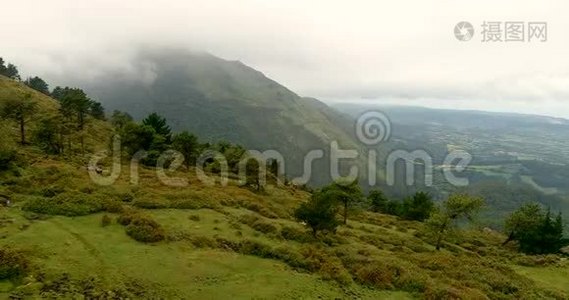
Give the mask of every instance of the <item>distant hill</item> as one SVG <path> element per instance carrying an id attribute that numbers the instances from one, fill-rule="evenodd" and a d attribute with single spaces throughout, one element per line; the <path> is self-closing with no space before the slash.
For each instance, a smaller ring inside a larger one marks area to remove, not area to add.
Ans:
<path id="1" fill-rule="evenodd" d="M 371 104 L 355 104 L 341 103 L 332 106 L 337 109 L 350 115 L 355 118 L 365 111 L 372 110 L 382 111 L 390 118 L 392 132 L 390 149 L 425 150 L 433 157 L 434 164 L 440 166 L 448 152 L 456 149 L 467 151 L 473 158 L 466 172 L 460 175 L 469 179 L 468 192 L 483 195 L 492 208 L 488 210 L 488 222 L 495 222 L 524 202 L 538 201 L 549 207 L 569 213 L 569 190 L 566 183 L 569 179 L 569 121 L 565 119 L 542 116 L 508 113 L 497 113 L 478 111 L 454 110 Z M 443 195 L 455 189 L 447 184 L 440 174 L 435 173 L 435 183 L 430 192 Z M 401 188 L 395 191 L 400 193 L 406 191 Z"/>
<path id="2" fill-rule="evenodd" d="M 352 135 L 352 124 L 348 118 L 315 99 L 301 97 L 278 83 L 268 78 L 264 74 L 237 61 L 228 61 L 208 54 L 173 51 L 141 53 L 133 64 L 136 72 L 129 74 L 110 74 L 104 78 L 82 84 L 88 92 L 102 102 L 108 111 L 117 110 L 126 111 L 139 120 L 150 113 L 156 112 L 164 116 L 175 131 L 187 130 L 194 133 L 206 141 L 225 140 L 241 144 L 250 149 L 262 150 L 275 149 L 279 151 L 285 156 L 287 173 L 289 177 L 300 175 L 304 155 L 314 149 L 328 150 L 331 141 L 337 140 L 342 148 L 356 149 L 359 147 Z M 314 163 L 319 177 L 313 176 L 312 183 L 321 184 L 330 181 L 327 170 L 328 161 L 323 160 Z"/>

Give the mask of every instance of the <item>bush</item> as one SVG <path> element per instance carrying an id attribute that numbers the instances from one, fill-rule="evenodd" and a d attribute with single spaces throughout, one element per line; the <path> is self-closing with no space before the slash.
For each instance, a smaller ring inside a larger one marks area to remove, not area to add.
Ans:
<path id="1" fill-rule="evenodd" d="M 65 188 L 64 188 L 60 186 L 48 186 L 50 187 L 43 188 L 41 191 L 41 195 L 44 197 L 51 198 L 64 192 L 65 192 Z"/>
<path id="2" fill-rule="evenodd" d="M 254 215 L 242 215 L 239 219 L 240 222 L 249 226 L 257 231 L 258 231 L 265 234 L 274 233 L 278 232 L 278 228 L 276 226 L 269 222 L 267 222 L 258 217 Z"/>
<path id="3" fill-rule="evenodd" d="M 198 215 L 190 215 L 188 218 L 193 221 L 200 221 L 200 216 Z"/>
<path id="4" fill-rule="evenodd" d="M 80 216 L 87 215 L 99 212 L 103 210 L 102 200 L 99 199 L 90 195 L 73 192 L 74 193 L 65 193 L 56 195 L 52 198 L 38 197 L 31 198 L 23 205 L 22 210 L 29 211 L 41 214 L 53 215 L 76 216 Z"/>
<path id="5" fill-rule="evenodd" d="M 311 237 L 303 230 L 294 227 L 288 226 L 283 226 L 283 227 L 280 232 L 282 237 L 287 240 L 295 241 L 300 242 L 307 242 L 311 240 Z"/>
<path id="6" fill-rule="evenodd" d="M 128 212 L 120 215 L 117 219 L 117 223 L 121 225 L 126 226 L 130 224 L 135 216 L 136 215 L 132 212 Z"/>
<path id="7" fill-rule="evenodd" d="M 134 200 L 133 206 L 146 209 L 164 209 L 169 207 L 169 203 L 168 202 L 164 200 L 148 199 L 139 199 L 135 201 Z"/>
<path id="8" fill-rule="evenodd" d="M 111 219 L 108 215 L 103 215 L 101 219 L 101 225 L 102 227 L 106 227 L 106 226 L 110 225 L 112 220 Z"/>
<path id="9" fill-rule="evenodd" d="M 354 273 L 357 281 L 364 284 L 368 284 L 381 289 L 398 289 L 410 292 L 421 292 L 426 289 L 429 277 L 413 264 L 397 259 L 384 258 L 357 264 L 354 268 Z"/>
<path id="10" fill-rule="evenodd" d="M 16 159 L 16 151 L 11 149 L 0 149 L 0 171 L 8 170 Z"/>
<path id="11" fill-rule="evenodd" d="M 20 252 L 7 248 L 0 248 L 0 280 L 13 279 L 21 276 L 25 274 L 29 269 L 29 263 L 26 257 Z"/>
<path id="12" fill-rule="evenodd" d="M 140 242 L 149 243 L 157 242 L 165 239 L 165 232 L 159 224 L 153 220 L 147 217 L 139 216 L 135 216 L 130 223 L 126 228 L 127 235 Z"/>
<path id="13" fill-rule="evenodd" d="M 124 209 L 122 203 L 118 201 L 114 200 L 107 200 L 102 202 L 104 212 L 105 211 L 111 213 L 121 213 L 123 210 Z"/>
<path id="14" fill-rule="evenodd" d="M 127 192 L 125 193 L 120 193 L 118 196 L 118 197 L 120 200 L 120 201 L 129 203 L 133 201 L 134 201 L 135 197 L 134 194 L 130 193 L 131 192 Z"/>

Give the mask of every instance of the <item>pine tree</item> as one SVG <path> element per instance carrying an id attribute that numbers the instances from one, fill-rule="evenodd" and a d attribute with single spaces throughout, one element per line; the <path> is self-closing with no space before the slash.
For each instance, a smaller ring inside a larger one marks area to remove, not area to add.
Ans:
<path id="1" fill-rule="evenodd" d="M 27 122 L 32 116 L 36 111 L 37 103 L 31 99 L 31 94 L 27 93 L 23 97 L 22 99 L 10 99 L 6 102 L 4 104 L 0 112 L 0 114 L 3 118 L 15 120 L 18 124 L 20 129 L 21 143 L 22 145 L 26 144 L 25 126 Z"/>
<path id="2" fill-rule="evenodd" d="M 157 134 L 162 135 L 165 139 L 168 144 L 170 142 L 172 133 L 171 134 L 171 129 L 167 124 L 167 122 L 165 118 L 161 116 L 156 113 L 152 113 L 143 120 L 142 123 L 153 128 Z"/>
<path id="3" fill-rule="evenodd" d="M 25 84 L 31 88 L 42 93 L 46 95 L 50 95 L 48 84 L 42 79 L 36 76 L 37 77 L 30 77 L 25 80 L 24 83 Z"/>

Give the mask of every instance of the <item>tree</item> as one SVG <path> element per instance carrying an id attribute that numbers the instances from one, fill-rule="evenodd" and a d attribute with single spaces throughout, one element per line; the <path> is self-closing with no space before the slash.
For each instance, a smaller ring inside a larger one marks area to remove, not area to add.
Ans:
<path id="1" fill-rule="evenodd" d="M 86 117 L 90 110 L 91 106 L 91 101 L 86 94 L 82 89 L 74 88 L 65 88 L 62 98 L 60 100 L 65 113 L 74 113 L 76 118 L 77 126 L 79 130 L 83 130 L 86 122 Z"/>
<path id="2" fill-rule="evenodd" d="M 343 224 L 347 224 L 348 211 L 352 203 L 356 202 L 362 199 L 363 195 L 360 187 L 356 179 L 355 181 L 349 182 L 335 182 L 323 188 L 322 192 L 330 196 L 343 205 Z"/>
<path id="3" fill-rule="evenodd" d="M 141 125 L 134 123 L 129 123 L 121 130 L 122 144 L 127 154 L 132 155 L 141 150 L 150 150 L 153 144 L 155 138 L 156 132 L 152 127 L 145 125 Z"/>
<path id="4" fill-rule="evenodd" d="M 101 103 L 91 100 L 89 110 L 89 114 L 93 117 L 100 120 L 104 120 L 105 119 L 105 115 L 104 108 Z"/>
<path id="5" fill-rule="evenodd" d="M 338 220 L 336 218 L 337 211 L 335 198 L 330 197 L 330 193 L 323 193 L 320 191 L 313 194 L 309 201 L 301 204 L 295 211 L 295 218 L 300 221 L 305 223 L 311 228 L 313 236 L 317 236 L 318 231 L 330 231 L 334 232 L 339 224 Z"/>
<path id="6" fill-rule="evenodd" d="M 184 162 L 187 169 L 189 169 L 192 164 L 194 164 L 197 158 L 198 154 L 199 145 L 198 140 L 196 136 L 185 131 L 174 136 L 172 142 L 172 146 L 175 150 L 180 152 L 184 157 Z"/>
<path id="7" fill-rule="evenodd" d="M 126 125 L 129 123 L 133 122 L 133 118 L 128 113 L 115 110 L 112 115 L 111 118 L 111 122 L 114 127 L 120 130 L 121 129 Z"/>
<path id="8" fill-rule="evenodd" d="M 27 86 L 46 95 L 50 95 L 49 88 L 48 84 L 42 79 L 40 77 L 34 76 L 36 77 L 28 77 L 24 82 Z"/>
<path id="9" fill-rule="evenodd" d="M 409 220 L 423 221 L 427 219 L 430 215 L 434 208 L 434 203 L 430 194 L 425 192 L 416 192 L 413 196 L 408 198 L 404 200 L 403 205 L 402 213 L 402 217 Z"/>
<path id="10" fill-rule="evenodd" d="M 544 215 L 541 206 L 537 203 L 526 203 L 520 207 L 506 218 L 504 227 L 508 237 L 504 242 L 503 245 L 505 245 L 511 241 L 530 240 L 534 238 L 527 236 L 534 233 L 535 229 L 541 225 Z"/>
<path id="11" fill-rule="evenodd" d="M 43 119 L 34 133 L 33 140 L 39 147 L 47 153 L 52 154 L 58 154 L 63 153 L 63 145 L 64 125 L 62 121 L 60 116 L 48 119 Z"/>
<path id="12" fill-rule="evenodd" d="M 36 111 L 37 103 L 31 99 L 31 94 L 27 93 L 22 99 L 16 99 L 12 98 L 5 103 L 1 110 L 1 114 L 3 118 L 15 120 L 18 124 L 20 129 L 21 143 L 22 145 L 26 144 L 25 127 L 26 123 Z"/>
<path id="13" fill-rule="evenodd" d="M 368 195 L 368 199 L 370 202 L 372 211 L 377 212 L 387 213 L 388 202 L 389 202 L 381 190 L 371 190 Z"/>
<path id="14" fill-rule="evenodd" d="M 152 113 L 143 120 L 142 123 L 153 128 L 157 134 L 162 135 L 166 140 L 168 143 L 171 139 L 171 129 L 167 124 L 167 122 L 165 118 L 161 116 L 156 113 Z"/>
<path id="15" fill-rule="evenodd" d="M 436 249 L 440 250 L 442 243 L 447 236 L 456 226 L 456 222 L 461 219 L 472 221 L 484 204 L 484 201 L 480 198 L 470 196 L 466 194 L 451 194 L 449 198 L 442 203 L 440 208 L 434 213 L 430 217 L 427 222 L 428 227 L 435 236 L 436 242 Z"/>
<path id="16" fill-rule="evenodd" d="M 6 66 L 4 61 L 1 57 L 0 60 L 0 75 L 3 75 L 9 78 L 16 80 L 20 80 L 20 78 L 18 70 L 16 66 L 10 63 Z"/>
<path id="17" fill-rule="evenodd" d="M 21 79 L 19 73 L 19 72 L 16 66 L 12 64 L 8 64 L 6 74 L 6 76 L 10 78 L 15 80 L 19 80 Z"/>
<path id="18" fill-rule="evenodd" d="M 554 220 L 549 208 L 546 213 L 538 203 L 529 203 L 523 205 L 515 211 L 506 219 L 505 228 L 509 238 L 503 243 L 504 245 L 511 241 L 519 241 L 519 251 L 530 254 L 538 254 L 557 253 L 563 246 L 563 220 L 560 212 Z"/>
<path id="19" fill-rule="evenodd" d="M 246 172 L 246 184 L 255 188 L 257 192 L 261 191 L 264 188 L 262 183 L 261 182 L 261 176 L 267 175 L 261 173 L 261 164 L 256 158 L 252 157 L 247 160 L 245 168 Z"/>
<path id="20" fill-rule="evenodd" d="M 54 99 L 61 100 L 63 97 L 66 90 L 63 88 L 59 86 L 57 86 L 52 90 L 51 95 Z M 67 87 L 66 89 L 68 89 Z"/>

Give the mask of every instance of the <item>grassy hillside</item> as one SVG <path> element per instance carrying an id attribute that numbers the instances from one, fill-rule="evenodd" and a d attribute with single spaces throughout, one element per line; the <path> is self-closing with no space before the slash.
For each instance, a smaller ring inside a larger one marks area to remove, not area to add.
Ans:
<path id="1" fill-rule="evenodd" d="M 85 167 L 86 156 L 52 156 L 43 154 L 33 146 L 15 146 L 19 152 L 14 167 L 0 173 L 0 196 L 12 200 L 9 207 L 0 208 L 0 298 L 168 298 L 217 299 L 221 298 L 306 299 L 322 298 L 359 299 L 548 299 L 566 299 L 569 295 L 564 279 L 569 271 L 569 264 L 565 258 L 554 256 L 527 256 L 501 246 L 504 236 L 494 231 L 474 228 L 454 234 L 441 251 L 436 251 L 423 223 L 400 220 L 393 216 L 355 210 L 351 214 L 347 225 L 340 226 L 335 234 L 322 234 L 316 238 L 292 216 L 294 209 L 310 197 L 310 193 L 290 187 L 267 187 L 264 192 L 256 193 L 231 181 L 227 187 L 206 185 L 196 178 L 194 170 L 172 172 L 167 175 L 188 178 L 189 186 L 175 188 L 161 183 L 154 169 L 141 167 L 139 184 L 131 185 L 128 165 L 123 166 L 123 172 L 115 184 L 106 187 L 92 183 Z M 110 136 L 109 124 L 91 119 L 91 151 L 105 148 Z M 31 128 L 45 115 L 56 111 L 58 103 L 35 93 L 33 98 L 47 109 L 30 122 Z M 2 79 L 4 99 L 15 96 L 18 90 L 31 92 L 19 84 Z M 161 241 L 145 244 L 134 239 L 142 234 L 164 237 Z M 18 140 L 12 124 L 6 122 L 3 126 L 9 132 L 3 141 Z M 108 164 L 103 173 L 110 171 Z"/>

